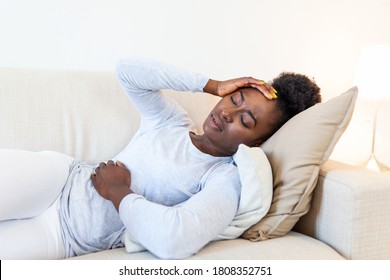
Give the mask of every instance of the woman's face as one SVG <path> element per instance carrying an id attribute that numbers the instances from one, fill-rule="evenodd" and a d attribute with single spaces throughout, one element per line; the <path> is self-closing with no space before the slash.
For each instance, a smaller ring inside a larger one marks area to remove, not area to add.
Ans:
<path id="1" fill-rule="evenodd" d="M 248 146 L 258 146 L 270 136 L 273 132 L 273 124 L 279 117 L 280 112 L 276 107 L 276 100 L 269 100 L 261 93 L 257 89 L 249 88 L 243 88 L 224 97 L 219 101 L 203 124 L 204 133 L 215 147 L 227 155 L 232 155 L 237 151 L 238 145 L 242 143 Z"/>

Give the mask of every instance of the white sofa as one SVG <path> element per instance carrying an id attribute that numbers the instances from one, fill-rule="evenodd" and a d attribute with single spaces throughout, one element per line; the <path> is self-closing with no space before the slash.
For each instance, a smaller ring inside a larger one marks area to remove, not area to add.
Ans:
<path id="1" fill-rule="evenodd" d="M 0 69 L 0 148 L 7 148 L 31 150 L 52 150 L 59 151 L 93 164 L 110 159 L 126 145 L 137 129 L 139 120 L 137 113 L 121 90 L 113 72 L 71 71 L 20 69 Z M 281 237 L 255 242 L 240 238 L 233 240 L 212 242 L 189 259 L 365 259 L 390 259 L 390 174 L 377 173 L 333 161 L 327 161 L 321 168 L 317 185 L 313 193 L 311 208 L 309 212 L 301 218 L 292 231 Z M 189 113 L 197 123 L 200 129 L 204 118 L 216 102 L 217 98 L 204 94 L 190 94 L 171 92 L 171 96 L 177 100 Z M 148 252 L 128 254 L 121 248 L 78 257 L 75 259 L 155 259 L 153 255 Z"/>

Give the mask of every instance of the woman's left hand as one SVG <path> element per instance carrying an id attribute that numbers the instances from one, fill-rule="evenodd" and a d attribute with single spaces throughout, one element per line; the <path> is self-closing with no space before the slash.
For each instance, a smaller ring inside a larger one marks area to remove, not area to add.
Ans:
<path id="1" fill-rule="evenodd" d="M 91 179 L 94 187 L 99 194 L 102 197 L 113 202 L 114 206 L 118 209 L 120 203 L 124 197 L 131 193 L 133 193 L 130 188 L 131 184 L 131 174 L 129 170 L 122 163 L 118 161 L 115 163 L 111 160 L 106 163 L 103 162 L 95 169 L 95 173 L 91 173 Z"/>

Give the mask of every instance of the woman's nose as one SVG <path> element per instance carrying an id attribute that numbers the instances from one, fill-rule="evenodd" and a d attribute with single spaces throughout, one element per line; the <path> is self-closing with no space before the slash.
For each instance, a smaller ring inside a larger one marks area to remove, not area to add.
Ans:
<path id="1" fill-rule="evenodd" d="M 233 113 L 234 113 L 232 109 L 229 108 L 225 108 L 221 110 L 221 119 L 222 119 L 228 123 L 232 122 L 233 118 Z"/>

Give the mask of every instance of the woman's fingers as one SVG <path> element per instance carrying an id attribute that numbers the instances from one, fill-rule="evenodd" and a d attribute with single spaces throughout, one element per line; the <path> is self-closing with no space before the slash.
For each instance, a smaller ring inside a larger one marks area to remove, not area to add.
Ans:
<path id="1" fill-rule="evenodd" d="M 116 163 L 116 165 L 121 167 L 125 167 L 125 166 L 122 162 L 118 161 L 116 161 L 115 165 Z"/>
<path id="2" fill-rule="evenodd" d="M 277 96 L 273 88 L 270 89 L 264 86 L 265 85 L 258 86 L 260 85 L 251 85 L 252 87 L 257 89 L 268 99 L 272 100 L 277 98 Z"/>
<path id="3" fill-rule="evenodd" d="M 273 88 L 270 84 L 266 83 L 263 84 L 263 85 L 273 97 L 273 98 L 277 98 L 277 90 Z"/>
<path id="4" fill-rule="evenodd" d="M 255 83 L 250 84 L 252 85 L 250 86 L 257 89 L 268 99 L 276 99 L 277 97 L 277 91 L 269 84 L 263 81 Z"/>
<path id="5" fill-rule="evenodd" d="M 99 173 L 100 169 L 105 167 L 108 166 L 112 166 L 125 167 L 125 165 L 119 161 L 114 162 L 113 160 L 109 160 L 109 161 L 106 162 L 108 163 L 102 162 L 95 168 L 95 172 L 93 173 L 91 174 L 93 175 L 97 175 L 95 174 Z"/>
<path id="6" fill-rule="evenodd" d="M 247 81 L 251 87 L 258 89 L 265 97 L 269 99 L 273 99 L 277 98 L 277 91 L 269 84 L 263 80 L 253 78 L 248 76 Z"/>

